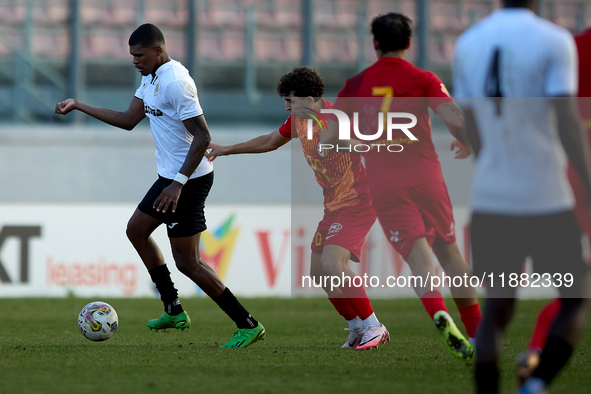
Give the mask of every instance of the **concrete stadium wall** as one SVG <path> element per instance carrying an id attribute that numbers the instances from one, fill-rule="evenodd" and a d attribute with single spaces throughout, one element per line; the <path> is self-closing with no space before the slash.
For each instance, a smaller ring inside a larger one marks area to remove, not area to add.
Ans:
<path id="1" fill-rule="evenodd" d="M 35 125 L 11 126 L 2 125 L 0 129 L 0 195 L 0 202 L 139 202 L 157 177 L 153 138 L 148 127 L 142 126 L 130 132 L 104 126 L 52 127 Z M 215 180 L 208 202 L 212 204 L 234 204 L 303 203 L 320 201 L 322 194 L 301 152 L 301 146 L 298 139 L 274 152 L 256 155 L 239 155 L 219 158 L 214 162 Z M 453 205 L 467 205 L 473 169 L 472 159 L 454 160 L 449 148 L 452 138 L 447 132 L 434 132 L 433 138 L 443 169 Z M 243 141 L 274 131 L 280 125 L 227 125 L 212 123 L 210 127 L 213 141 L 220 144 L 230 144 Z"/>

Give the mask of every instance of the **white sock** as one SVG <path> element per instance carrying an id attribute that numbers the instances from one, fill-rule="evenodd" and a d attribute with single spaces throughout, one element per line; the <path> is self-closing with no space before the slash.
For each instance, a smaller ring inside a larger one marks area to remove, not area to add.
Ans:
<path id="1" fill-rule="evenodd" d="M 364 327 L 363 321 L 357 316 L 355 318 L 351 320 L 347 320 L 350 330 L 356 330 L 358 331 Z"/>
<path id="2" fill-rule="evenodd" d="M 367 319 L 363 320 L 363 326 L 366 327 L 379 327 L 382 325 L 381 324 L 374 313 L 372 313 Z"/>

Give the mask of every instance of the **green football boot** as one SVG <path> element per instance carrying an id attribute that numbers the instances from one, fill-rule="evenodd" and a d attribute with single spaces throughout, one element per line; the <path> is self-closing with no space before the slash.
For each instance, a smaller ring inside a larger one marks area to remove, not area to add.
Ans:
<path id="1" fill-rule="evenodd" d="M 161 329 L 174 328 L 182 330 L 189 328 L 191 324 L 190 318 L 186 311 L 184 311 L 178 315 L 172 316 L 165 312 L 158 318 L 147 321 L 147 325 L 152 331 L 152 329 L 157 331 Z"/>
<path id="2" fill-rule="evenodd" d="M 447 347 L 450 353 L 456 357 L 468 361 L 472 361 L 474 357 L 474 350 L 470 343 L 462 334 L 457 327 L 448 313 L 444 311 L 439 311 L 434 316 L 434 321 L 437 328 L 443 336 Z"/>
<path id="3" fill-rule="evenodd" d="M 250 329 L 237 329 L 230 340 L 225 344 L 219 347 L 226 348 L 243 348 L 255 343 L 259 341 L 264 339 L 266 335 L 265 327 L 259 322 L 257 327 Z"/>

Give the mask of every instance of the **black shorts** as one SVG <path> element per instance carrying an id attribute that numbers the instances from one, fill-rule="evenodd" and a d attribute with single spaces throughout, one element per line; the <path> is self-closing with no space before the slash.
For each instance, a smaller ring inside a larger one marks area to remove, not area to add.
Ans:
<path id="1" fill-rule="evenodd" d="M 166 224 L 169 238 L 185 237 L 192 236 L 203 231 L 207 228 L 204 213 L 205 201 L 213 183 L 213 172 L 203 176 L 188 180 L 182 189 L 180 197 L 177 203 L 176 212 L 172 213 L 172 208 L 170 205 L 165 213 L 156 211 L 153 206 L 154 202 L 165 188 L 171 184 L 173 180 L 159 176 L 158 180 L 154 183 L 138 206 L 138 210 L 157 219 Z"/>
<path id="2" fill-rule="evenodd" d="M 471 222 L 471 239 L 474 275 L 481 277 L 486 273 L 485 281 L 492 272 L 494 279 L 493 287 L 499 287 L 499 274 L 505 273 L 505 286 L 507 286 L 507 279 L 511 273 L 521 274 L 524 260 L 528 257 L 532 258 L 535 272 L 539 274 L 571 274 L 575 280 L 588 271 L 589 267 L 584 259 L 581 234 L 573 212 L 569 211 L 555 214 L 540 216 L 504 216 L 474 213 Z M 577 297 L 576 286 L 559 288 L 563 297 Z"/>

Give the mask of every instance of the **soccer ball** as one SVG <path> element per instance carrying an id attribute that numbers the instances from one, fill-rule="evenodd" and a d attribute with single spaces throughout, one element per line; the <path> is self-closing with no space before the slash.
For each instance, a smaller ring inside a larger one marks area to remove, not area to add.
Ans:
<path id="1" fill-rule="evenodd" d="M 106 303 L 100 301 L 96 301 L 88 304 L 82 309 L 78 317 L 78 325 L 81 332 L 87 339 L 94 341 L 103 341 L 108 339 L 116 332 L 118 325 L 118 317 L 116 312 L 113 307 Z"/>

